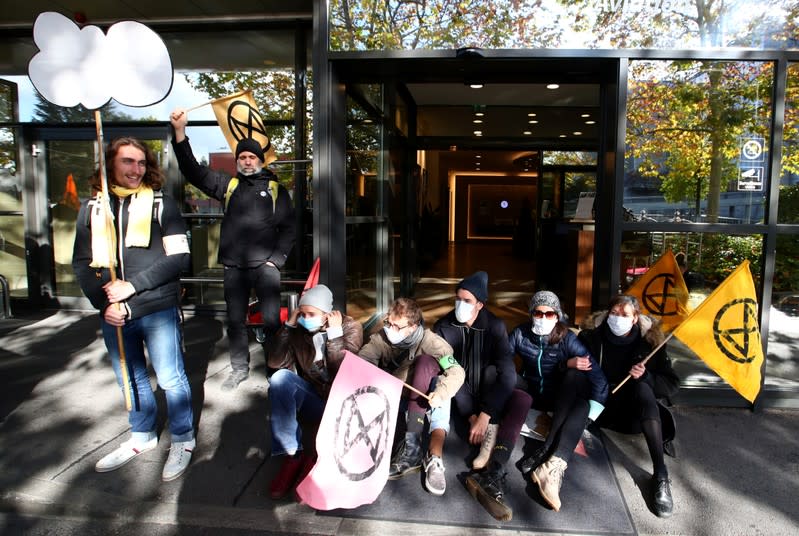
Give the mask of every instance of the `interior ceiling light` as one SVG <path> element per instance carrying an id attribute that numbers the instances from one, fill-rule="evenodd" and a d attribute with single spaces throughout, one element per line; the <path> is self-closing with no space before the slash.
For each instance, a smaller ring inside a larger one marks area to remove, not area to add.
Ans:
<path id="1" fill-rule="evenodd" d="M 482 136 L 482 131 L 478 130 L 476 130 L 472 133 L 476 136 Z"/>
<path id="2" fill-rule="evenodd" d="M 479 159 L 482 158 L 482 155 L 478 154 L 479 155 L 475 155 L 475 158 Z"/>
<path id="3" fill-rule="evenodd" d="M 553 83 L 549 84 L 547 84 L 546 88 L 549 89 L 557 89 L 560 87 L 559 84 Z"/>
<path id="4" fill-rule="evenodd" d="M 475 124 L 480 124 L 484 122 L 480 119 L 474 119 L 473 122 Z"/>
<path id="5" fill-rule="evenodd" d="M 449 148 L 449 150 L 454 152 L 457 151 L 457 146 L 455 145 L 451 145 Z"/>
<path id="6" fill-rule="evenodd" d="M 481 83 L 470 83 L 469 86 L 470 88 L 475 89 L 480 89 L 484 87 L 485 86 Z"/>
<path id="7" fill-rule="evenodd" d="M 596 124 L 596 121 L 592 120 L 587 120 L 589 121 L 585 121 L 586 126 L 587 125 L 591 125 Z"/>
<path id="8" fill-rule="evenodd" d="M 530 117 L 535 117 L 538 115 L 535 113 L 528 113 L 527 116 Z"/>
<path id="9" fill-rule="evenodd" d="M 483 117 L 484 115 L 484 113 L 482 112 L 476 112 L 475 115 L 477 117 Z"/>
<path id="10" fill-rule="evenodd" d="M 586 118 L 590 117 L 590 114 L 586 113 L 582 114 L 581 115 L 582 118 Z"/>
<path id="11" fill-rule="evenodd" d="M 540 122 L 537 120 L 529 120 L 528 123 L 531 124 L 537 124 Z"/>
<path id="12" fill-rule="evenodd" d="M 524 135 L 531 135 L 532 133 L 532 132 L 528 130 L 523 132 Z"/>
<path id="13" fill-rule="evenodd" d="M 565 134 L 560 134 L 559 137 L 561 138 L 565 138 L 568 136 Z"/>
<path id="14" fill-rule="evenodd" d="M 572 133 L 574 134 L 572 135 L 579 136 L 583 134 L 581 131 L 576 131 Z"/>

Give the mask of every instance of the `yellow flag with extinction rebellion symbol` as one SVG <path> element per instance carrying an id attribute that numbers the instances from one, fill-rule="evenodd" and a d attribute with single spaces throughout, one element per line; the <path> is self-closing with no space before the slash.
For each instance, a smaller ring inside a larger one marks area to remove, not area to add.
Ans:
<path id="1" fill-rule="evenodd" d="M 660 319 L 663 331 L 670 332 L 688 316 L 687 306 L 689 297 L 688 290 L 673 252 L 669 249 L 642 275 L 635 282 L 625 293 L 638 299 L 642 312 Z"/>
<path id="2" fill-rule="evenodd" d="M 759 392 L 761 383 L 761 370 L 764 359 L 758 321 L 758 305 L 753 281 L 749 268 L 749 261 L 744 261 L 707 297 L 673 333 L 678 338 L 708 364 L 717 374 L 746 399 L 753 403 Z"/>
<path id="3" fill-rule="evenodd" d="M 265 130 L 264 122 L 250 89 L 211 101 L 212 107 L 219 125 L 229 145 L 232 153 L 234 152 L 239 141 L 246 138 L 251 138 L 258 142 L 264 150 L 265 162 L 266 166 L 277 159 L 275 151 Z"/>

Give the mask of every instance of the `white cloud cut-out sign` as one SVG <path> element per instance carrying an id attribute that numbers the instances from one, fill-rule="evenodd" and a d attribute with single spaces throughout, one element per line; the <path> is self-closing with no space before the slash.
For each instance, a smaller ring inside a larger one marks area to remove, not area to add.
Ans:
<path id="1" fill-rule="evenodd" d="M 44 12 L 37 17 L 33 30 L 34 41 L 40 51 L 30 61 L 28 67 L 29 77 L 34 86 L 47 101 L 65 107 L 71 107 L 81 104 L 89 109 L 98 109 L 113 99 L 124 105 L 138 107 L 154 104 L 164 99 L 170 92 L 173 80 L 172 63 L 165 44 L 157 34 L 143 24 L 133 21 L 118 22 L 109 27 L 107 34 L 95 26 L 78 27 L 73 21 L 56 12 Z"/>

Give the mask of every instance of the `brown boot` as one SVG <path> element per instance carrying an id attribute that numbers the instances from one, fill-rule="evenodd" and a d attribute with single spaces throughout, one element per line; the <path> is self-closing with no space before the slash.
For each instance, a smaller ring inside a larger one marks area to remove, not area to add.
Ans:
<path id="1" fill-rule="evenodd" d="M 567 467 L 566 461 L 556 456 L 552 456 L 549 460 L 544 463 L 534 470 L 531 476 L 533 481 L 538 485 L 541 496 L 556 512 L 560 510 L 561 502 L 559 496 L 559 492 L 561 488 L 564 473 Z"/>

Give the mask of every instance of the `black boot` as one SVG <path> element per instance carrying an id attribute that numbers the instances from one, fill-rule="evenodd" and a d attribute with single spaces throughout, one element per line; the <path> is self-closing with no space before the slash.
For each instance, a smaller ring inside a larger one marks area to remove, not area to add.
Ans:
<path id="1" fill-rule="evenodd" d="M 466 478 L 466 486 L 470 494 L 477 499 L 480 504 L 496 519 L 500 521 L 510 521 L 512 518 L 512 510 L 504 501 L 504 491 L 505 481 L 507 473 L 502 465 L 492 463 L 487 471 L 480 473 L 474 473 Z"/>
<path id="2" fill-rule="evenodd" d="M 673 501 L 670 486 L 670 480 L 666 477 L 663 478 L 653 477 L 654 495 L 654 509 L 657 516 L 663 518 L 670 517 L 673 512 Z"/>
<path id="3" fill-rule="evenodd" d="M 421 434 L 418 433 L 406 432 L 404 440 L 391 462 L 389 477 L 391 481 L 402 477 L 407 474 L 417 472 L 421 469 L 422 459 Z"/>
<path id="4" fill-rule="evenodd" d="M 548 457 L 549 448 L 544 444 L 539 447 L 528 456 L 522 459 L 519 466 L 523 474 L 527 474 L 534 470 L 544 462 Z"/>

